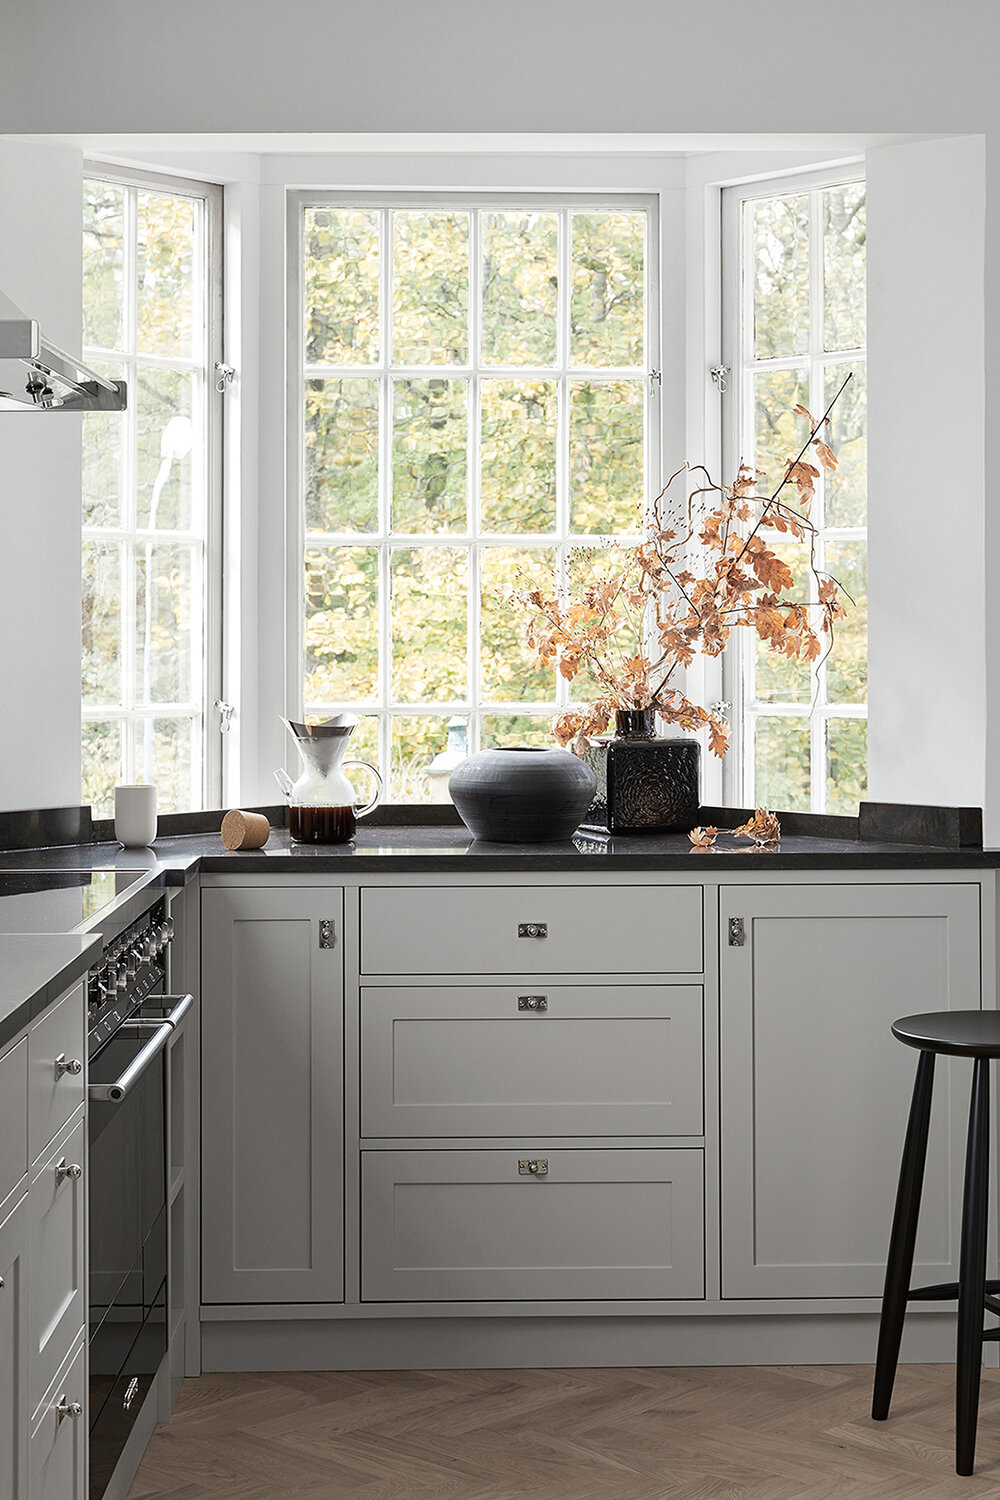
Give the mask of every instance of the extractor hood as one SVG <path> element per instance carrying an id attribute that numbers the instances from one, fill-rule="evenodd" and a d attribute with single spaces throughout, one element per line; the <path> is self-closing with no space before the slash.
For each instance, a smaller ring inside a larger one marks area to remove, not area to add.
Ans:
<path id="1" fill-rule="evenodd" d="M 122 411 L 127 405 L 126 382 L 108 380 L 98 375 L 79 360 L 51 343 L 42 335 L 37 321 L 26 316 L 9 297 L 0 290 L 0 410 Z"/>

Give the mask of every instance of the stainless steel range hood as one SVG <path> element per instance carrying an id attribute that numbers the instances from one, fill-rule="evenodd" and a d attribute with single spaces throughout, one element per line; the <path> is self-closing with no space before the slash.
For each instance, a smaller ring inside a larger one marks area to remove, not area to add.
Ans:
<path id="1" fill-rule="evenodd" d="M 98 375 L 79 360 L 51 343 L 42 336 L 37 321 L 26 316 L 9 297 L 0 290 L 0 410 L 122 411 L 127 405 L 126 382 L 108 380 Z"/>

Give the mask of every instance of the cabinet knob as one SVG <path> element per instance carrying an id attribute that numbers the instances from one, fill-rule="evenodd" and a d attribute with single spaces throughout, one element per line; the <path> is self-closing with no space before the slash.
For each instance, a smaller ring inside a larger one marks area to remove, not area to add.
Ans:
<path id="1" fill-rule="evenodd" d="M 519 1012 L 546 1012 L 548 1006 L 547 995 L 526 995 L 518 997 L 517 1004 Z"/>
<path id="2" fill-rule="evenodd" d="M 65 1394 L 56 1405 L 57 1423 L 61 1423 L 66 1418 L 78 1419 L 82 1416 L 83 1408 L 81 1403 L 74 1401 L 68 1401 Z"/>
<path id="3" fill-rule="evenodd" d="M 83 1065 L 81 1060 L 77 1058 L 67 1059 L 65 1054 L 60 1054 L 55 1060 L 56 1077 L 58 1078 L 66 1074 L 73 1076 L 79 1076 L 82 1072 Z"/>
<path id="4" fill-rule="evenodd" d="M 539 1159 L 518 1159 L 518 1174 L 526 1176 L 544 1176 L 548 1174 L 548 1159 L 543 1158 Z"/>
<path id="5" fill-rule="evenodd" d="M 82 1177 L 82 1168 L 79 1164 L 73 1163 L 68 1163 L 64 1157 L 55 1167 L 56 1176 L 58 1180 L 69 1179 L 76 1181 Z"/>
<path id="6" fill-rule="evenodd" d="M 4 1290 L 5 1282 L 4 1277 L 0 1276 L 0 1291 Z"/>
<path id="7" fill-rule="evenodd" d="M 547 923 L 520 923 L 518 926 L 518 938 L 543 939 L 547 937 Z"/>

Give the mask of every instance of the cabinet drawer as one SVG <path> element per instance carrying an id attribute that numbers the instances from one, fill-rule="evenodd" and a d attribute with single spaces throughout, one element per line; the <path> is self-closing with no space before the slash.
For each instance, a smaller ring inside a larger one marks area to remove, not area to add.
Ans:
<path id="1" fill-rule="evenodd" d="M 28 1164 L 27 1092 L 28 1088 L 28 1040 L 24 1038 L 0 1058 L 0 1202 L 2 1202 L 27 1172 Z"/>
<path id="2" fill-rule="evenodd" d="M 80 1347 L 47 1392 L 36 1419 L 29 1450 L 30 1494 L 33 1500 L 84 1500 L 87 1489 L 86 1462 L 86 1416 L 85 1345 L 81 1342 Z M 79 1416 L 71 1414 L 74 1404 L 83 1408 Z"/>
<path id="3" fill-rule="evenodd" d="M 33 1162 L 84 1101 L 85 1082 L 82 1064 L 85 1056 L 83 987 L 78 985 L 46 1013 L 42 1019 L 29 1033 L 29 1096 L 28 1109 L 30 1158 Z M 75 1074 L 57 1065 L 57 1059 L 81 1063 L 81 1071 Z"/>
<path id="4" fill-rule="evenodd" d="M 62 1165 L 81 1167 L 85 1160 L 85 1128 L 82 1115 L 72 1128 L 59 1137 L 38 1167 L 28 1194 L 30 1291 L 29 1299 L 31 1339 L 29 1353 L 31 1411 L 35 1411 L 86 1321 L 84 1277 L 84 1180 L 61 1171 Z"/>
<path id="5" fill-rule="evenodd" d="M 510 1150 L 464 1151 L 364 1152 L 362 1159 L 362 1300 L 369 1302 L 498 1300 L 699 1299 L 704 1295 L 703 1153 L 699 1150 L 549 1150 L 537 1139 Z M 547 1175 L 520 1175 L 520 1164 L 529 1160 L 547 1163 Z"/>
<path id="6" fill-rule="evenodd" d="M 702 970 L 702 891 L 700 886 L 611 885 L 607 886 L 398 887 L 362 891 L 362 970 L 367 974 L 636 973 L 696 973 Z"/>
<path id="7" fill-rule="evenodd" d="M 700 985 L 546 986 L 543 994 L 520 987 L 368 987 L 362 990 L 362 1136 L 374 1137 L 558 1135 L 690 1135 L 702 1132 L 702 991 Z"/>

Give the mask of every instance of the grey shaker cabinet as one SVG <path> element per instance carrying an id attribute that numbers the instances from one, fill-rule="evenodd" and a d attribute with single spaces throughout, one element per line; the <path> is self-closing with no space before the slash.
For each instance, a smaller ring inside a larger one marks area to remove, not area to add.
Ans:
<path id="1" fill-rule="evenodd" d="M 723 1273 L 723 1298 L 880 1297 L 901 1149 L 918 1053 L 894 1040 L 890 1023 L 903 1014 L 981 1006 L 980 886 L 970 884 L 802 884 L 722 888 L 720 907 L 720 987 Z M 958 1227 L 969 1081 L 969 1065 L 938 1062 L 929 1154 L 914 1276 L 927 1284 L 957 1279 Z M 729 922 L 742 919 L 744 943 L 730 945 Z"/>
<path id="2" fill-rule="evenodd" d="M 212 888 L 202 892 L 202 1301 L 208 1303 L 340 1302 L 343 1297 L 343 900 L 340 888 Z M 332 922 L 330 946 L 320 946 L 322 922 Z"/>
<path id="3" fill-rule="evenodd" d="M 13 1209 L 9 1205 L 0 1225 L 0 1380 L 0 1495 L 19 1496 L 26 1494 L 29 1421 L 31 1413 L 29 1398 L 28 1350 L 29 1344 L 27 1257 L 27 1224 L 28 1200 L 23 1196 Z"/>

